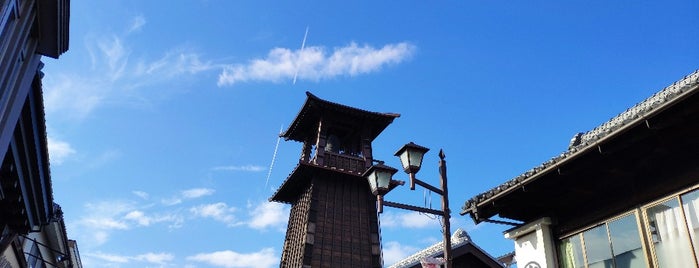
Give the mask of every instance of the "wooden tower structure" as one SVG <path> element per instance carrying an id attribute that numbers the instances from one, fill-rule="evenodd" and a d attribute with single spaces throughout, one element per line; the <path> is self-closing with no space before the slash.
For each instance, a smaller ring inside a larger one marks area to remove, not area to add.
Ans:
<path id="1" fill-rule="evenodd" d="M 376 198 L 370 191 L 368 183 L 362 175 L 373 163 L 371 142 L 400 114 L 371 112 L 323 100 L 306 91 L 307 100 L 290 126 L 281 136 L 288 140 L 302 142 L 303 146 L 299 163 L 270 199 L 272 201 L 292 204 L 280 267 L 382 267 L 381 243 L 376 205 Z"/>

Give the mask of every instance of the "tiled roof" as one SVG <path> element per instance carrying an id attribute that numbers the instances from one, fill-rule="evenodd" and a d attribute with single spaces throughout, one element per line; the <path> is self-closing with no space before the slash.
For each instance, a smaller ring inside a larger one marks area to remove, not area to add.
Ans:
<path id="1" fill-rule="evenodd" d="M 391 268 L 398 268 L 411 267 L 417 264 L 419 264 L 421 259 L 428 257 L 432 257 L 442 254 L 444 249 L 443 240 L 414 254 L 388 267 Z M 457 229 L 451 236 L 452 249 L 459 247 L 468 243 L 471 243 L 471 239 L 467 232 L 461 229 Z"/>
<path id="2" fill-rule="evenodd" d="M 382 113 L 369 111 L 337 103 L 325 100 L 318 97 L 307 91 L 307 99 L 298 114 L 285 132 L 279 135 L 287 140 L 293 140 L 303 142 L 309 133 L 306 131 L 315 131 L 318 123 L 320 114 L 328 115 L 331 112 L 339 113 L 345 115 L 349 118 L 358 118 L 368 119 L 369 122 L 373 122 L 371 129 L 371 141 L 379 134 L 396 118 L 400 117 L 400 114 L 394 113 Z M 363 121 L 361 120 L 353 120 L 356 121 Z"/>
<path id="3" fill-rule="evenodd" d="M 595 128 L 585 133 L 579 133 L 572 139 L 568 150 L 516 177 L 492 189 L 478 195 L 466 201 L 462 209 L 461 215 L 474 211 L 477 205 L 494 197 L 501 195 L 534 179 L 545 170 L 556 167 L 563 162 L 573 159 L 578 153 L 594 148 L 597 143 L 602 140 L 622 132 L 627 128 L 643 120 L 649 116 L 664 109 L 681 100 L 689 94 L 699 90 L 699 69 L 689 75 L 658 92 L 645 100 L 633 106 L 610 120 Z"/>

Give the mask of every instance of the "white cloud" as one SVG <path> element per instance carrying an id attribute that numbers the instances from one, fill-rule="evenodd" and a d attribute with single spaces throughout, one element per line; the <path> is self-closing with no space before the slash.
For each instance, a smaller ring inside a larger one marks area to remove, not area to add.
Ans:
<path id="1" fill-rule="evenodd" d="M 384 227 L 419 228 L 433 227 L 434 228 L 441 228 L 440 222 L 442 218 L 438 217 L 435 220 L 435 216 L 422 214 L 417 212 L 404 212 L 398 213 L 390 212 L 386 212 L 381 214 L 381 226 Z"/>
<path id="2" fill-rule="evenodd" d="M 134 205 L 130 202 L 118 201 L 103 201 L 105 202 L 90 203 L 86 204 L 85 207 L 86 214 L 80 221 L 87 227 L 98 229 L 126 229 L 127 225 L 119 219 L 122 214 L 132 210 Z"/>
<path id="3" fill-rule="evenodd" d="M 85 225 L 91 228 L 105 230 L 121 230 L 128 229 L 128 225 L 124 222 L 119 220 L 105 217 L 101 217 L 97 216 L 98 217 L 87 218 L 83 218 L 81 222 Z"/>
<path id="4" fill-rule="evenodd" d="M 101 230 L 91 230 L 90 233 L 91 237 L 89 237 L 89 240 L 85 240 L 81 239 L 81 241 L 86 241 L 86 244 L 91 245 L 89 244 L 97 245 L 101 245 L 107 242 L 109 238 L 109 232 Z M 80 237 L 81 235 L 80 231 L 77 231 L 77 236 Z"/>
<path id="5" fill-rule="evenodd" d="M 71 230 L 75 230 L 75 237 L 88 247 L 101 245 L 107 242 L 113 233 L 119 231 L 124 231 L 139 227 L 147 227 L 159 223 L 167 223 L 169 228 L 177 228 L 181 227 L 184 220 L 182 215 L 177 211 L 168 211 L 153 213 L 149 213 L 143 210 L 151 206 L 143 206 L 139 207 L 136 203 L 127 201 L 111 200 L 86 204 L 82 217 L 73 222 L 68 222 L 71 226 Z"/>
<path id="6" fill-rule="evenodd" d="M 217 171 L 237 171 L 254 172 L 258 172 L 265 171 L 266 167 L 255 165 L 244 165 L 242 166 L 220 166 L 212 168 L 212 170 Z"/>
<path id="7" fill-rule="evenodd" d="M 128 30 L 127 29 L 127 33 L 130 33 L 140 31 L 146 23 L 146 20 L 144 16 L 140 15 L 133 18 L 132 17 L 131 23 Z"/>
<path id="8" fill-rule="evenodd" d="M 111 85 L 105 82 L 102 78 L 86 77 L 76 73 L 72 74 L 64 74 L 55 73 L 44 78 L 44 84 L 45 108 L 48 117 L 54 114 L 60 114 L 60 119 L 81 119 L 86 117 L 92 111 L 102 103 L 109 93 Z"/>
<path id="9" fill-rule="evenodd" d="M 89 252 L 84 254 L 88 256 L 89 257 L 96 258 L 106 262 L 117 263 L 128 263 L 130 258 L 126 256 L 117 255 L 113 254 L 109 254 L 100 252 L 90 253 Z"/>
<path id="10" fill-rule="evenodd" d="M 190 212 L 199 217 L 207 218 L 211 218 L 217 221 L 224 223 L 230 227 L 242 224 L 237 220 L 233 213 L 235 212 L 236 208 L 232 207 L 228 207 L 225 203 L 219 202 L 220 203 L 207 204 L 194 207 L 190 208 Z"/>
<path id="11" fill-rule="evenodd" d="M 60 165 L 67 158 L 75 154 L 76 152 L 68 142 L 63 141 L 53 138 L 50 135 L 47 139 L 49 153 L 50 163 L 56 165 Z"/>
<path id="12" fill-rule="evenodd" d="M 266 202 L 266 201 L 259 204 L 250 211 L 249 213 L 251 217 L 250 221 L 248 222 L 248 226 L 254 229 L 265 229 L 269 227 L 277 227 L 283 229 L 286 225 L 288 221 L 289 209 L 284 204 L 273 202 Z"/>
<path id="13" fill-rule="evenodd" d="M 133 259 L 150 263 L 159 264 L 163 265 L 166 264 L 174 259 L 174 255 L 169 253 L 145 253 L 147 254 L 142 254 L 134 257 Z"/>
<path id="14" fill-rule="evenodd" d="M 151 62 L 140 61 L 135 67 L 134 72 L 137 76 L 146 76 L 172 78 L 181 75 L 188 74 L 192 75 L 197 73 L 214 69 L 220 69 L 222 66 L 214 64 L 209 61 L 202 61 L 199 54 L 194 53 L 181 49 L 176 49 L 168 52 L 159 59 Z"/>
<path id="15" fill-rule="evenodd" d="M 183 191 L 182 190 L 182 195 L 184 198 L 191 199 L 197 198 L 210 195 L 214 193 L 215 191 L 216 190 L 205 188 L 192 188 L 194 189 L 190 189 Z"/>
<path id="16" fill-rule="evenodd" d="M 278 262 L 279 256 L 277 256 L 272 248 L 265 248 L 257 252 L 247 253 L 240 253 L 228 250 L 208 253 L 202 253 L 187 257 L 187 260 L 192 261 L 205 263 L 214 266 L 230 268 L 238 267 L 257 268 L 269 268 L 278 266 Z"/>
<path id="17" fill-rule="evenodd" d="M 110 38 L 103 40 L 97 42 L 97 46 L 99 50 L 102 54 L 101 55 L 106 62 L 108 69 L 107 69 L 110 80 L 114 81 L 122 77 L 127 65 L 130 52 L 122 43 L 122 39 L 117 36 L 111 36 Z"/>
<path id="18" fill-rule="evenodd" d="M 383 249 L 384 264 L 389 265 L 393 264 L 413 254 L 419 250 L 418 248 L 410 246 L 405 245 L 401 245 L 400 243 L 393 241 L 389 241 L 384 244 Z"/>
<path id="19" fill-rule="evenodd" d="M 119 201 L 105 201 L 103 202 L 89 203 L 84 206 L 83 216 L 70 224 L 76 226 L 71 230 L 76 230 L 75 234 L 77 239 L 89 246 L 101 245 L 107 242 L 112 232 L 119 230 L 126 230 L 130 228 L 129 223 L 122 218 L 125 214 L 134 209 L 134 204 L 129 202 Z"/>
<path id="20" fill-rule="evenodd" d="M 161 203 L 167 206 L 171 206 L 179 204 L 181 204 L 183 200 L 181 198 L 177 197 L 173 197 L 171 198 L 166 198 L 161 200 Z"/>
<path id="21" fill-rule="evenodd" d="M 202 188 L 195 188 L 191 189 L 185 190 L 178 195 L 173 197 L 162 199 L 161 202 L 165 205 L 169 206 L 176 205 L 182 203 L 186 199 L 194 199 L 213 194 L 215 191 L 214 189 Z"/>
<path id="22" fill-rule="evenodd" d="M 145 26 L 147 20 L 142 16 L 135 16 L 126 26 L 126 31 L 121 34 L 112 32 L 92 34 L 84 37 L 85 48 L 91 58 L 91 68 L 82 68 L 70 71 L 59 69 L 44 79 L 46 111 L 50 119 L 81 120 L 89 116 L 94 110 L 106 105 L 147 105 L 150 99 L 142 89 L 154 86 L 174 85 L 190 77 L 209 71 L 220 71 L 217 82 L 217 86 L 231 86 L 239 82 L 258 81 L 279 82 L 297 77 L 299 80 L 316 81 L 342 76 L 355 76 L 379 71 L 386 66 L 403 62 L 410 58 L 416 49 L 414 45 L 406 42 L 387 44 L 381 47 L 376 47 L 351 43 L 343 47 L 334 48 L 330 51 L 322 46 L 308 46 L 303 49 L 293 50 L 285 48 L 272 48 L 265 58 L 251 60 L 247 63 L 237 64 L 224 63 L 222 59 L 206 59 L 198 51 L 185 47 L 166 48 L 162 54 L 151 56 L 132 53 L 142 49 L 129 40 Z M 238 169 L 234 167 L 222 167 L 222 170 L 255 171 L 262 171 L 265 167 L 253 166 L 243 166 Z"/>
<path id="23" fill-rule="evenodd" d="M 122 152 L 117 149 L 109 149 L 99 153 L 98 155 L 92 156 L 86 161 L 83 161 L 85 169 L 97 169 L 104 166 L 109 164 L 118 159 L 122 156 Z"/>
<path id="24" fill-rule="evenodd" d="M 140 226 L 149 226 L 156 223 L 166 222 L 171 223 L 168 227 L 173 228 L 180 228 L 183 221 L 182 217 L 173 212 L 157 213 L 154 215 L 147 216 L 145 212 L 138 210 L 134 210 L 124 215 L 123 219 L 128 221 L 133 222 Z"/>
<path id="25" fill-rule="evenodd" d="M 263 81 L 278 82 L 285 79 L 291 81 L 294 77 L 305 80 L 316 81 L 341 76 L 354 76 L 378 71 L 385 65 L 400 63 L 412 56 L 416 47 L 408 43 L 404 42 L 395 44 L 388 44 L 380 48 L 375 48 L 368 45 L 360 46 L 355 43 L 351 43 L 344 47 L 334 48 L 332 54 L 327 55 L 324 47 L 318 46 L 305 47 L 304 49 L 292 50 L 285 48 L 272 48 L 265 59 L 254 59 L 245 64 L 235 64 L 226 66 L 219 76 L 218 86 L 230 86 L 240 82 L 257 81 Z"/>
<path id="26" fill-rule="evenodd" d="M 149 198 L 149 194 L 145 192 L 141 191 L 132 191 L 132 193 L 140 198 L 145 200 Z"/>
<path id="27" fill-rule="evenodd" d="M 152 221 L 152 219 L 144 214 L 142 211 L 136 210 L 131 212 L 130 212 L 124 216 L 124 219 L 129 220 L 136 221 L 139 225 L 146 226 L 150 225 Z"/>
<path id="28" fill-rule="evenodd" d="M 145 93 L 134 91 L 150 85 L 159 85 L 180 81 L 186 77 L 210 70 L 223 68 L 222 66 L 213 64 L 209 61 L 203 61 L 198 53 L 184 48 L 177 48 L 169 49 L 156 59 L 141 57 L 135 59 L 132 55 L 132 49 L 128 34 L 120 35 L 107 33 L 94 36 L 90 35 L 85 38 L 86 48 L 91 57 L 92 65 L 91 69 L 83 69 L 67 72 L 59 70 L 44 78 L 45 98 L 47 115 L 60 115 L 59 119 L 81 120 L 89 115 L 96 109 L 108 103 L 138 103 L 147 102 L 147 98 L 142 96 Z M 130 27 L 134 31 L 142 27 L 146 20 L 136 17 Z"/>
<path id="29" fill-rule="evenodd" d="M 174 259 L 174 255 L 170 253 L 155 253 L 151 252 L 138 255 L 134 256 L 129 256 L 114 254 L 102 253 L 104 252 L 86 252 L 81 254 L 86 257 L 99 260 L 99 263 L 108 265 L 111 264 L 125 264 L 130 263 L 134 261 L 139 262 L 144 262 L 154 264 L 162 265 L 166 265 Z"/>

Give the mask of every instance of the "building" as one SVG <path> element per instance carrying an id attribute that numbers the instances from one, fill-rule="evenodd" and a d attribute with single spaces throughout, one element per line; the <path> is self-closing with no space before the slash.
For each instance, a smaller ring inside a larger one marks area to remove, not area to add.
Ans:
<path id="1" fill-rule="evenodd" d="M 452 265 L 456 268 L 500 268 L 504 267 L 502 263 L 486 252 L 473 242 L 467 232 L 461 229 L 457 229 L 451 236 L 452 254 Z M 421 260 L 428 258 L 432 258 L 443 257 L 444 247 L 444 241 L 436 243 L 388 267 L 391 268 L 418 268 L 422 267 Z"/>
<path id="2" fill-rule="evenodd" d="M 399 114 L 371 112 L 323 100 L 307 92 L 307 99 L 297 116 L 281 136 L 288 140 L 303 142 L 299 163 L 269 200 L 277 202 L 292 204 L 281 260 L 279 267 L 382 267 L 381 242 L 375 196 L 371 193 L 367 179 L 361 175 L 373 164 L 371 143 Z"/>
<path id="3" fill-rule="evenodd" d="M 43 226 L 39 232 L 31 232 L 25 235 L 19 235 L 13 246 L 15 249 L 22 249 L 22 253 L 26 256 L 26 267 L 69 267 L 78 268 L 82 267 L 79 255 L 77 251 L 77 245 L 74 240 L 68 239 L 62 212 L 61 207 L 54 203 L 54 217 L 48 225 Z M 25 267 L 18 259 L 14 259 L 11 267 Z M 13 254 L 5 254 L 2 256 L 22 256 Z"/>
<path id="4" fill-rule="evenodd" d="M 73 268 L 83 268 L 80 258 L 79 250 L 78 249 L 77 242 L 74 240 L 68 240 L 68 246 L 71 253 L 70 252 L 71 261 L 73 265 Z"/>
<path id="5" fill-rule="evenodd" d="M 696 71 L 588 132 L 575 135 L 567 151 L 500 185 L 465 202 L 461 214 L 469 214 L 476 223 L 485 222 L 509 223 L 516 226 L 505 233 L 505 237 L 514 240 L 517 262 L 522 267 L 699 267 L 699 126 L 699 71 Z"/>
<path id="6" fill-rule="evenodd" d="M 0 0 L 0 158 L 0 223 L 0 267 L 44 267 L 52 265 L 56 267 L 76 267 L 75 263 L 79 258 L 71 262 L 63 260 L 69 257 L 74 258 L 69 251 L 60 209 L 54 202 L 51 182 L 42 91 L 42 56 L 57 58 L 68 50 L 69 0 Z"/>

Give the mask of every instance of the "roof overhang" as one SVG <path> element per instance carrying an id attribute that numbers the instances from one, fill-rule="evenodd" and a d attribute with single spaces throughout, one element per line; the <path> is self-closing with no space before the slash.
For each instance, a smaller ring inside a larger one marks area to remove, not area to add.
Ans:
<path id="1" fill-rule="evenodd" d="M 37 13 L 39 36 L 39 45 L 37 49 L 40 54 L 54 58 L 58 58 L 62 54 L 68 50 L 69 38 L 70 0 L 37 0 Z"/>
<path id="2" fill-rule="evenodd" d="M 699 71 L 690 75 L 668 87 L 597 128 L 583 135 L 580 143 L 562 154 L 499 186 L 474 197 L 466 202 L 461 213 L 470 215 L 476 223 L 489 220 L 493 216 L 526 222 L 547 216 L 558 220 L 560 232 L 590 223 L 614 213 L 661 197 L 684 187 L 688 187 L 699 182 L 699 102 Z"/>
<path id="3" fill-rule="evenodd" d="M 39 231 L 42 225 L 48 224 L 54 216 L 54 209 L 52 185 L 50 176 L 49 161 L 44 112 L 44 107 L 40 73 L 38 71 L 34 76 L 30 91 L 23 102 L 19 116 L 13 130 L 13 134 L 9 142 L 9 146 L 0 166 L 0 192 L 5 203 L 0 209 L 0 213 L 4 215 L 12 228 L 20 233 L 25 234 L 31 231 Z"/>
<path id="4" fill-rule="evenodd" d="M 369 137 L 372 141 L 396 118 L 401 115 L 394 113 L 381 113 L 368 111 L 336 103 L 321 99 L 309 92 L 306 92 L 307 98 L 304 104 L 298 114 L 285 132 L 279 135 L 287 140 L 292 140 L 302 142 L 308 137 L 315 137 L 315 131 L 317 131 L 317 125 L 321 117 L 328 118 L 340 116 L 344 118 L 343 123 L 351 125 L 347 127 L 358 128 L 364 126 L 368 128 L 369 132 Z"/>
<path id="5" fill-rule="evenodd" d="M 334 179 L 356 179 L 366 181 L 365 177 L 362 177 L 362 173 L 353 172 L 317 165 L 311 162 L 307 162 L 299 161 L 299 163 L 292 172 L 272 196 L 269 201 L 291 204 L 293 204 L 299 196 L 308 186 L 314 177 L 331 177 Z M 391 181 L 389 187 L 389 191 L 402 184 L 402 181 Z M 369 186 L 367 181 L 367 191 L 369 191 Z"/>

